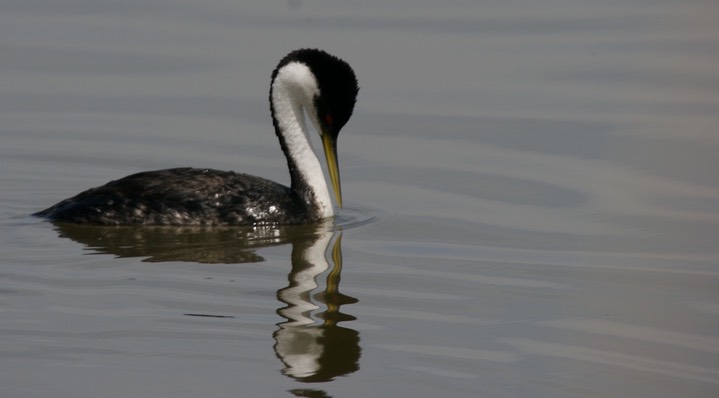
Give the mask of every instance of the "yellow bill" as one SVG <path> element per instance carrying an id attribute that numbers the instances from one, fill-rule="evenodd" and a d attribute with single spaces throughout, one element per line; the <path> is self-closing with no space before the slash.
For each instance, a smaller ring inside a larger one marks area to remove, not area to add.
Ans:
<path id="1" fill-rule="evenodd" d="M 329 173 L 336 199 L 337 205 L 341 208 L 343 207 L 340 181 L 339 169 L 336 150 L 336 146 L 333 138 L 328 134 L 322 134 L 321 136 Z"/>

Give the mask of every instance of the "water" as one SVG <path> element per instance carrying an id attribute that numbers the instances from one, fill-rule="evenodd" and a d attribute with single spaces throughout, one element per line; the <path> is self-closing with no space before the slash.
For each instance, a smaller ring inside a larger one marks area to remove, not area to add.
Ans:
<path id="1" fill-rule="evenodd" d="M 4 1 L 0 15 L 0 306 L 0 395 L 10 397 L 249 396 L 573 397 L 577 396 L 714 397 L 719 391 L 719 102 L 719 10 L 714 1 L 574 1 L 316 2 L 144 1 L 100 2 L 68 1 Z M 286 166 L 271 129 L 267 101 L 270 71 L 285 53 L 302 46 L 318 46 L 345 58 L 356 70 L 361 87 L 357 110 L 338 141 L 346 209 L 335 225 L 281 229 L 105 228 L 57 226 L 26 216 L 80 191 L 141 170 L 183 166 L 233 169 L 288 183 Z"/>

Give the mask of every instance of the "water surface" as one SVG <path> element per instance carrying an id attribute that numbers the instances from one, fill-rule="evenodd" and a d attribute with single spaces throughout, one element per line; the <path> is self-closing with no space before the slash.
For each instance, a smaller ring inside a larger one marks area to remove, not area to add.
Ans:
<path id="1" fill-rule="evenodd" d="M 719 126 L 719 15 L 714 1 L 565 1 L 333 2 L 128 1 L 113 2 L 67 1 L 4 1 L 0 15 L 0 301 L 0 394 L 11 397 L 252 396 L 574 397 L 578 396 L 715 397 L 719 391 Z M 290 49 L 318 46 L 343 57 L 356 69 L 361 88 L 357 110 L 338 141 L 346 208 L 335 224 L 306 228 L 104 228 L 55 225 L 27 216 L 79 191 L 138 171 L 183 166 L 237 170 L 288 183 L 288 173 L 271 126 L 266 94 L 272 68 Z"/>

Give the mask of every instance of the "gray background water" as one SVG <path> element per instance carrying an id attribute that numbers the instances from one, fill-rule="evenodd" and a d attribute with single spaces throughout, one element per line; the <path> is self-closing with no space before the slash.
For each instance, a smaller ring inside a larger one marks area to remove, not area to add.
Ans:
<path id="1" fill-rule="evenodd" d="M 164 1 L 4 0 L 0 6 L 0 391 L 3 397 L 252 396 L 574 397 L 578 396 L 715 397 L 719 392 L 719 9 L 715 0 L 649 1 L 293 1 L 286 2 L 207 0 Z M 178 166 L 228 168 L 287 182 L 286 166 L 271 129 L 267 102 L 268 78 L 277 61 L 290 50 L 304 46 L 325 48 L 352 63 L 362 84 L 357 109 L 338 142 L 348 225 L 342 236 L 342 294 L 319 295 L 335 261 L 312 260 L 307 271 L 291 260 L 292 249 L 314 259 L 331 237 L 284 241 L 246 230 L 225 233 L 62 230 L 26 215 L 82 190 L 137 171 Z M 337 355 L 327 368 L 336 373 L 312 384 L 293 377 L 286 364 L 296 358 L 280 342 L 322 330 L 327 335 L 312 347 Z M 332 311 L 333 299 L 342 305 L 340 326 L 321 329 L 287 324 L 288 320 L 318 322 Z M 302 296 L 285 287 L 306 271 L 310 285 Z M 311 304 L 309 312 L 287 316 L 291 296 Z"/>

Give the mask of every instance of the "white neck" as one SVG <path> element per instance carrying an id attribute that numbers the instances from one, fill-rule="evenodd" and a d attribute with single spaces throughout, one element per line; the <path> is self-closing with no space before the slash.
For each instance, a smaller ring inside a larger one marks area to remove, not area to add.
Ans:
<path id="1" fill-rule="evenodd" d="M 296 188 L 304 182 L 312 195 L 305 194 L 304 200 L 315 205 L 319 210 L 322 217 L 331 217 L 334 213 L 333 206 L 321 165 L 310 143 L 304 115 L 306 109 L 313 123 L 317 129 L 316 113 L 313 100 L 319 93 L 318 85 L 314 76 L 307 66 L 298 62 L 292 62 L 279 69 L 272 85 L 271 96 L 272 106 L 279 131 L 286 147 L 286 155 L 296 168 L 299 175 L 304 181 L 295 181 L 296 177 L 291 171 L 292 187 Z"/>

